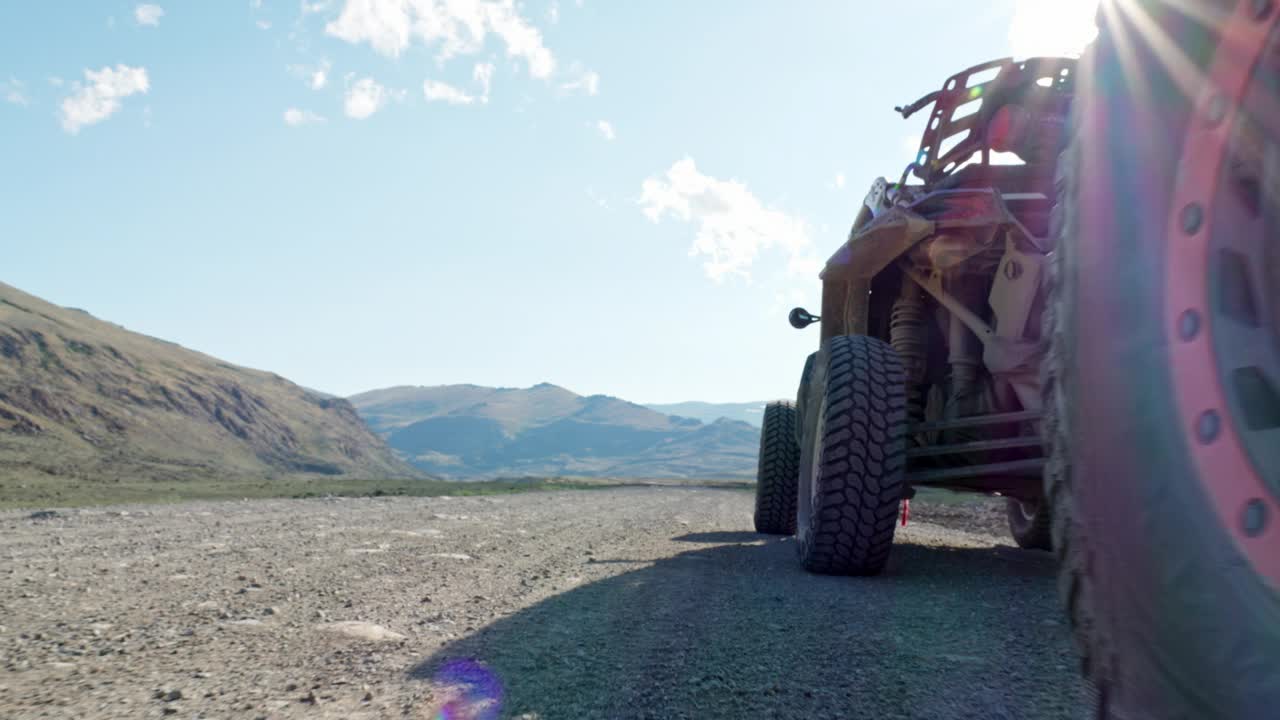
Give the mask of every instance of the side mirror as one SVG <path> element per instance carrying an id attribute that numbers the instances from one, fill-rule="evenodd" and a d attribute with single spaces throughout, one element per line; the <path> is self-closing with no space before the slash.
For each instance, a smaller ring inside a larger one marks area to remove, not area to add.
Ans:
<path id="1" fill-rule="evenodd" d="M 813 315 L 803 308 L 797 307 L 790 311 L 788 318 L 792 327 L 798 329 L 803 329 L 816 322 L 820 321 L 821 317 Z"/>

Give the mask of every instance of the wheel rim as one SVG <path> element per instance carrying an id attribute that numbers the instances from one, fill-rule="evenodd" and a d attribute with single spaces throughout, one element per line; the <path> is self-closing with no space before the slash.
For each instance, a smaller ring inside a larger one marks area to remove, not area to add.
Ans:
<path id="1" fill-rule="evenodd" d="M 1218 378 L 1233 425 L 1249 461 L 1270 489 L 1272 498 L 1280 498 L 1280 314 L 1280 281 L 1280 252 L 1270 239 L 1280 237 L 1280 148 L 1274 139 L 1280 137 L 1280 114 L 1267 106 L 1280 103 L 1280 88 L 1268 87 L 1267 77 L 1280 78 L 1280 34 L 1273 28 L 1245 87 L 1227 137 L 1221 171 L 1211 203 L 1212 219 L 1208 229 L 1208 322 L 1217 364 Z"/>
<path id="2" fill-rule="evenodd" d="M 1166 240 L 1169 250 L 1165 281 L 1166 313 L 1172 374 L 1181 428 L 1200 480 L 1221 523 L 1256 570 L 1280 588 L 1280 492 L 1280 388 L 1280 259 L 1272 241 L 1280 230 L 1280 199 L 1271 196 L 1280 189 L 1280 149 L 1265 141 L 1266 136 L 1280 137 L 1280 93 L 1273 79 L 1280 77 L 1280 46 L 1275 35 L 1278 12 L 1271 3 L 1239 2 L 1225 26 L 1184 142 Z"/>

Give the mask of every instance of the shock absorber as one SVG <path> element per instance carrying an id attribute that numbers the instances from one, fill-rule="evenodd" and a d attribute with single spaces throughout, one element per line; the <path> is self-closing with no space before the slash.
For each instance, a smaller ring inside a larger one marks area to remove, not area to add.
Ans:
<path id="1" fill-rule="evenodd" d="M 978 411 L 975 406 L 982 352 L 982 347 L 976 335 L 954 314 L 950 314 L 948 330 L 948 363 L 950 367 L 951 387 L 945 410 L 955 417 L 968 415 Z M 967 307 L 979 307 L 981 292 L 973 287 L 973 283 L 961 278 L 952 285 L 952 294 Z"/>
<path id="2" fill-rule="evenodd" d="M 926 344 L 925 309 L 921 287 L 908 277 L 904 276 L 900 293 L 891 310 L 889 330 L 890 334 L 890 344 L 900 357 L 905 370 L 908 419 L 912 424 L 924 420 L 923 384 L 926 358 L 925 351 Z"/>

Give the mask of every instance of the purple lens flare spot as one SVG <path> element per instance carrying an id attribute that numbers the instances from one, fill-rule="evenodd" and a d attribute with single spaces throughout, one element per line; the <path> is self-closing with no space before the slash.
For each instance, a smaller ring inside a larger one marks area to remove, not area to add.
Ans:
<path id="1" fill-rule="evenodd" d="M 434 683 L 445 688 L 448 694 L 445 702 L 439 709 L 434 720 L 497 720 L 501 712 L 503 692 L 503 687 L 498 675 L 479 661 L 468 659 L 455 659 L 447 662 L 435 673 Z"/>

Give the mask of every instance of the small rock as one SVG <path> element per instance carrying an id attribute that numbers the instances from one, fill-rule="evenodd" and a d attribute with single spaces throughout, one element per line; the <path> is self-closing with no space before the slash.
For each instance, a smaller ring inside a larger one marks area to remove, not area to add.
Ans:
<path id="1" fill-rule="evenodd" d="M 280 609 L 274 606 L 264 608 L 263 613 L 265 615 L 272 616 L 280 614 Z"/>
<path id="2" fill-rule="evenodd" d="M 61 514 L 53 510 L 41 510 L 30 513 L 27 519 L 39 521 L 55 519 L 61 517 Z"/>
<path id="3" fill-rule="evenodd" d="M 355 621 L 341 621 L 316 626 L 318 630 L 339 634 L 352 638 L 370 641 L 390 641 L 405 640 L 406 636 L 392 631 L 384 627 L 371 623 Z"/>
<path id="4" fill-rule="evenodd" d="M 183 698 L 183 693 L 178 689 L 168 689 L 167 688 L 157 690 L 153 696 L 157 699 L 166 702 L 171 702 L 179 700 Z"/>

